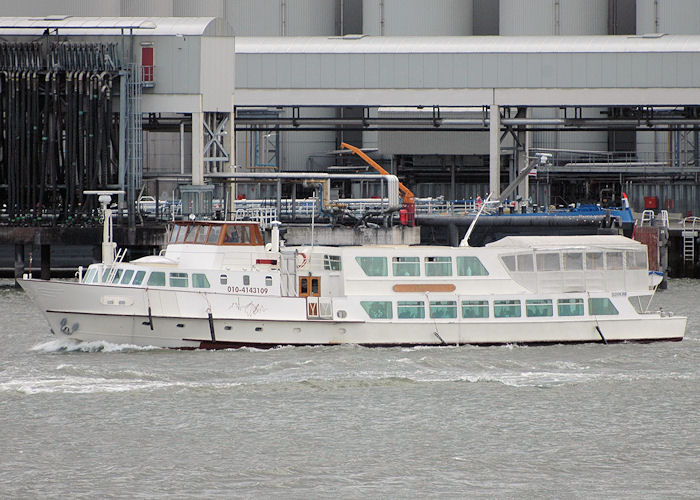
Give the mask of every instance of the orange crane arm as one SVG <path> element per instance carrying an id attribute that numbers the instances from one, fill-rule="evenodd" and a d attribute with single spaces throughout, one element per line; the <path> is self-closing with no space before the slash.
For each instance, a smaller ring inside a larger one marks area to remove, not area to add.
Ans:
<path id="1" fill-rule="evenodd" d="M 349 144 L 342 142 L 340 146 L 350 150 L 364 160 L 368 164 L 377 170 L 381 175 L 390 175 L 388 171 L 387 171 L 365 153 L 358 148 Z M 399 183 L 399 190 L 402 194 L 402 199 L 405 204 L 413 204 L 415 200 L 413 192 L 400 182 Z"/>

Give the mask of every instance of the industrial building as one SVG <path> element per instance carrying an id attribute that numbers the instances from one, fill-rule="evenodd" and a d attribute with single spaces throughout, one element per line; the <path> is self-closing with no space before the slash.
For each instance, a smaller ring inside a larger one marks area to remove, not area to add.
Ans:
<path id="1" fill-rule="evenodd" d="M 273 0 L 37 0 L 0 2 L 0 106 L 0 199 L 6 199 L 4 213 L 13 221 L 39 218 L 47 211 L 65 219 L 95 208 L 84 189 L 125 189 L 122 207 L 132 207 L 145 194 L 160 200 L 183 199 L 183 211 L 199 213 L 212 199 L 223 199 L 229 212 L 236 197 L 274 198 L 277 184 L 223 184 L 216 174 L 346 170 L 358 162 L 340 150 L 342 141 L 360 146 L 422 197 L 469 198 L 503 191 L 538 151 L 551 154 L 551 161 L 523 181 L 512 195 L 539 205 L 618 199 L 624 190 L 637 210 L 652 206 L 683 214 L 700 213 L 698 128 L 700 117 L 700 4 L 693 0 Z M 367 194 L 348 184 L 345 195 Z"/>

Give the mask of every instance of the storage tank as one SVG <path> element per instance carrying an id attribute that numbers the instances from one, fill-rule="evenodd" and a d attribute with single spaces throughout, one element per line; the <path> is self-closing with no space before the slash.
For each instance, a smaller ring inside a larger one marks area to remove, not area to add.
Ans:
<path id="1" fill-rule="evenodd" d="M 500 0 L 499 19 L 500 35 L 606 35 L 608 28 L 608 0 Z M 608 135 L 606 131 L 596 131 L 594 132 L 538 132 L 533 134 L 532 144 L 534 148 L 603 152 L 608 150 Z M 563 113 L 558 109 L 544 108 L 535 108 L 530 111 L 533 118 L 546 118 L 563 117 Z M 601 118 L 601 108 L 583 108 L 582 117 Z"/>
<path id="2" fill-rule="evenodd" d="M 325 0 L 223 0 L 223 16 L 233 28 L 235 34 L 241 36 L 332 36 L 337 34 L 337 2 Z M 175 0 L 187 4 L 189 0 Z"/>
<path id="3" fill-rule="evenodd" d="M 499 19 L 500 35 L 608 35 L 608 0 L 500 0 Z"/>
<path id="4" fill-rule="evenodd" d="M 173 0 L 151 0 L 147 1 L 139 0 L 121 0 L 121 15 L 125 17 L 169 17 L 173 16 Z"/>
<path id="5" fill-rule="evenodd" d="M 637 34 L 652 33 L 681 34 L 700 34 L 700 3 L 696 0 L 637 0 L 636 7 Z"/>
<path id="6" fill-rule="evenodd" d="M 369 35 L 404 36 L 416 35 L 420 36 L 443 35 L 473 35 L 473 0 L 467 0 L 363 0 L 362 4 L 363 14 L 363 33 Z"/>

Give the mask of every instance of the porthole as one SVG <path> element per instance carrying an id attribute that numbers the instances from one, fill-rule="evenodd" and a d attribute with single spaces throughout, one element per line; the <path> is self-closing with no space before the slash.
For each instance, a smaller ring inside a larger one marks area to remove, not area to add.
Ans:
<path id="1" fill-rule="evenodd" d="M 336 314 L 338 318 L 343 319 L 347 317 L 347 312 L 344 310 L 338 310 Z"/>

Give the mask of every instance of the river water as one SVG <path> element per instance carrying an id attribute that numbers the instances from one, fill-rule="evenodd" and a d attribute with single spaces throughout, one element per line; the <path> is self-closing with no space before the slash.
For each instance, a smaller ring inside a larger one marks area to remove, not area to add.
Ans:
<path id="1" fill-rule="evenodd" d="M 655 305 L 690 317 L 685 341 L 678 343 L 550 346 L 544 347 L 462 347 L 369 349 L 356 346 L 217 351 L 173 351 L 94 343 L 77 345 L 53 340 L 45 321 L 22 291 L 0 287 L 0 498 L 586 498 L 699 498 L 700 486 L 700 280 L 671 280 L 668 290 L 656 294 Z"/>

